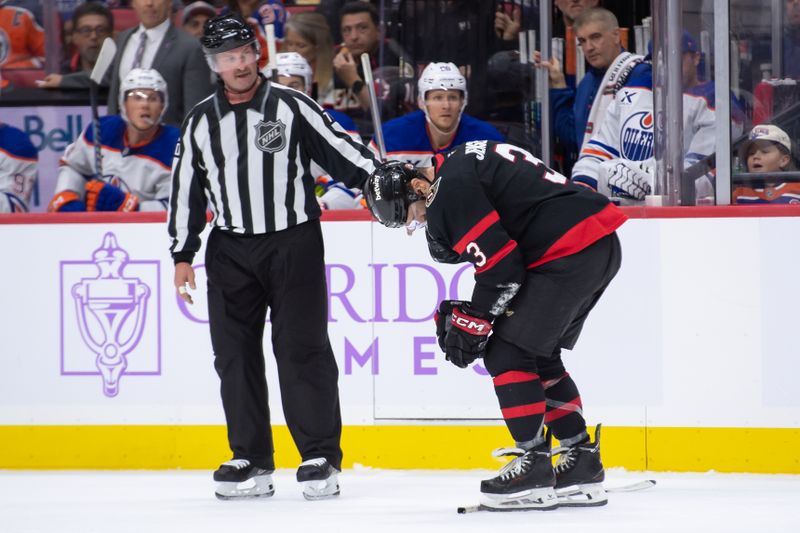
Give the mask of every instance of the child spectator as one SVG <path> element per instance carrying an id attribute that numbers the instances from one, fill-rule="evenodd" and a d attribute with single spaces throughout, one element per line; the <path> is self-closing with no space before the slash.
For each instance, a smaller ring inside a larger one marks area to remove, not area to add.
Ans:
<path id="1" fill-rule="evenodd" d="M 792 145 L 789 136 L 780 127 L 769 124 L 762 124 L 754 127 L 747 140 L 740 149 L 740 159 L 745 162 L 749 173 L 765 174 L 763 180 L 755 180 L 746 186 L 736 187 L 733 192 L 733 203 L 738 204 L 800 204 L 800 183 L 781 180 L 779 173 L 795 169 L 792 159 Z"/>

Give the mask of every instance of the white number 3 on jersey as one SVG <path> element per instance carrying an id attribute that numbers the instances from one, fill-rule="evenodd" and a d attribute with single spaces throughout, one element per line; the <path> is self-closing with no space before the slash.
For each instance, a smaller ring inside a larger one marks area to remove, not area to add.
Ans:
<path id="1" fill-rule="evenodd" d="M 484 266 L 486 263 L 486 257 L 484 253 L 480 249 L 478 245 L 474 242 L 470 242 L 466 247 L 465 250 L 468 254 L 472 254 L 476 259 L 475 266 L 480 267 Z"/>

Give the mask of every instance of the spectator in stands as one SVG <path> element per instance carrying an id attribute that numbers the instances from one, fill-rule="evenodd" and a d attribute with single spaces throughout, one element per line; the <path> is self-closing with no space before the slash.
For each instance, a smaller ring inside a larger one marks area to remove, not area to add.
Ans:
<path id="1" fill-rule="evenodd" d="M 282 0 L 227 0 L 227 7 L 222 10 L 221 14 L 229 12 L 235 12 L 240 14 L 244 20 L 256 26 L 263 35 L 265 25 L 270 24 L 274 24 L 275 35 L 276 39 L 282 39 L 284 35 L 283 30 L 284 25 L 287 19 L 287 14 Z"/>
<path id="2" fill-rule="evenodd" d="M 130 0 L 141 24 L 120 33 L 117 39 L 117 53 L 106 77 L 109 87 L 108 114 L 117 114 L 120 110 L 118 106 L 120 81 L 134 68 L 152 68 L 158 71 L 167 82 L 170 104 L 163 119 L 167 124 L 180 125 L 185 115 L 194 105 L 213 92 L 211 74 L 198 40 L 181 31 L 172 24 L 170 18 L 172 7 L 171 0 Z M 90 86 L 89 73 L 81 72 L 64 75 L 59 85 L 46 84 L 45 87 L 78 88 Z"/>
<path id="3" fill-rule="evenodd" d="M 623 51 L 609 65 L 598 86 L 613 89 L 599 92 L 595 98 L 590 110 L 579 158 L 572 171 L 572 180 L 589 187 L 624 204 L 637 204 L 653 192 L 655 162 L 653 158 L 654 128 L 652 85 L 652 65 L 640 56 Z M 713 153 L 716 139 L 714 110 L 705 99 L 683 94 L 684 168 Z M 576 19 L 574 28 L 588 61 L 594 67 L 609 48 L 603 45 L 618 25 L 614 14 L 602 8 L 594 8 L 584 12 Z"/>
<path id="4" fill-rule="evenodd" d="M 327 171 L 315 162 L 311 164 L 311 172 L 316 184 L 315 191 L 321 209 L 360 209 L 361 190 L 355 188 L 351 189 L 331 178 Z M 302 92 L 310 96 L 313 86 L 311 66 L 298 52 L 286 52 L 277 54 L 278 83 Z M 326 113 L 358 142 L 362 142 L 359 136 L 355 125 L 350 117 L 334 110 L 325 110 Z"/>
<path id="5" fill-rule="evenodd" d="M 210 18 L 216 15 L 217 11 L 215 7 L 208 3 L 203 1 L 196 1 L 188 4 L 184 9 L 182 15 L 182 29 L 194 37 L 198 39 L 203 36 L 203 28 L 206 21 Z"/>
<path id="6" fill-rule="evenodd" d="M 341 11 L 340 27 L 343 38 L 343 43 L 333 61 L 335 76 L 332 98 L 322 103 L 327 107 L 333 107 L 350 115 L 357 123 L 362 132 L 372 131 L 372 125 L 367 112 L 369 108 L 369 93 L 364 81 L 364 75 L 360 59 L 363 53 L 368 53 L 376 82 L 376 86 L 389 88 L 388 94 L 381 95 L 382 118 L 391 118 L 409 111 L 413 100 L 412 91 L 407 90 L 414 73 L 413 65 L 398 43 L 390 39 L 385 39 L 383 49 L 383 64 L 379 64 L 379 50 L 381 46 L 381 36 L 377 9 L 371 4 L 361 1 L 355 1 L 346 3 Z"/>
<path id="7" fill-rule="evenodd" d="M 272 24 L 277 46 L 282 41 L 284 33 L 283 27 L 286 21 L 287 15 L 282 0 L 227 0 L 227 6 L 221 10 L 221 14 L 232 12 L 237 13 L 255 29 L 260 48 L 259 69 L 265 68 L 268 60 L 267 38 L 265 25 Z"/>
<path id="8" fill-rule="evenodd" d="M 593 8 L 598 6 L 600 0 L 554 0 L 555 8 L 556 22 L 553 28 L 553 35 L 557 37 L 566 37 L 570 28 L 572 28 L 577 17 L 587 9 Z"/>
<path id="9" fill-rule="evenodd" d="M 114 27 L 113 14 L 105 5 L 97 2 L 84 2 L 77 7 L 73 13 L 71 39 L 75 52 L 69 57 L 62 68 L 62 73 L 67 73 L 84 71 L 90 73 L 94 67 L 104 40 L 111 35 Z M 50 74 L 44 80 L 45 84 L 54 83 L 57 87 L 61 82 L 61 74 Z"/>
<path id="10" fill-rule="evenodd" d="M 467 81 L 453 63 L 439 63 L 434 62 L 426 66 L 418 82 L 418 110 L 387 122 L 382 126 L 387 158 L 406 162 L 418 167 L 432 167 L 432 156 L 449 150 L 468 141 L 479 140 L 505 141 L 504 137 L 491 125 L 463 113 L 468 100 Z M 370 146 L 377 154 L 378 150 L 374 137 Z"/>
<path id="11" fill-rule="evenodd" d="M 795 170 L 792 154 L 792 143 L 786 132 L 777 126 L 769 124 L 762 124 L 754 127 L 745 143 L 741 146 L 739 154 L 740 160 L 746 161 L 747 171 L 751 173 L 766 174 L 762 180 L 755 180 L 748 186 L 740 186 L 735 188 L 732 195 L 734 204 L 800 204 L 800 183 L 783 181 L 780 176 L 781 172 Z"/>
<path id="12" fill-rule="evenodd" d="M 333 62 L 334 50 L 330 30 L 324 16 L 319 13 L 311 12 L 301 12 L 292 15 L 286 22 L 284 34 L 283 51 L 298 53 L 309 63 L 313 72 L 313 80 L 316 90 L 313 94 L 315 99 L 321 103 L 329 99 L 334 88 L 333 73 Z"/>
<path id="13" fill-rule="evenodd" d="M 784 75 L 791 78 L 800 79 L 800 0 L 785 0 L 786 15 L 785 20 L 785 27 L 783 39 L 783 55 Z"/>
<path id="14" fill-rule="evenodd" d="M 502 1 L 497 4 L 497 11 L 495 12 L 494 27 L 496 37 L 503 41 L 512 42 L 515 48 L 517 45 L 519 32 L 521 28 L 522 14 L 523 10 L 521 5 L 507 1 Z"/>
<path id="15" fill-rule="evenodd" d="M 96 167 L 94 131 L 92 125 L 88 126 L 77 140 L 67 147 L 61 161 L 55 194 L 48 206 L 49 212 L 102 211 L 157 211 L 166 210 L 170 192 L 172 159 L 180 133 L 178 128 L 161 123 L 170 103 L 167 86 L 162 76 L 155 70 L 137 68 L 130 71 L 121 82 L 118 105 L 123 114 L 103 116 L 99 122 L 99 141 L 102 157 L 100 173 Z"/>
<path id="16" fill-rule="evenodd" d="M 38 152 L 24 132 L 12 126 L 0 122 L 0 213 L 15 213 L 28 211 L 32 191 L 37 178 Z"/>
<path id="17" fill-rule="evenodd" d="M 44 65 L 45 47 L 45 36 L 44 31 L 30 10 L 2 2 L 0 6 L 0 69 L 31 69 L 40 68 Z"/>

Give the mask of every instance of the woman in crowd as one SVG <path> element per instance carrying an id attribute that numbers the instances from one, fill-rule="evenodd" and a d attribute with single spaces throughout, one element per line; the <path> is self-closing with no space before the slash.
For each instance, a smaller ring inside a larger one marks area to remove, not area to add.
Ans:
<path id="1" fill-rule="evenodd" d="M 323 103 L 333 90 L 333 62 L 334 50 L 330 29 L 323 15 L 313 12 L 300 12 L 292 15 L 285 25 L 285 34 L 282 51 L 299 53 L 311 66 L 313 73 L 313 81 L 317 91 L 312 94 L 318 102 Z"/>

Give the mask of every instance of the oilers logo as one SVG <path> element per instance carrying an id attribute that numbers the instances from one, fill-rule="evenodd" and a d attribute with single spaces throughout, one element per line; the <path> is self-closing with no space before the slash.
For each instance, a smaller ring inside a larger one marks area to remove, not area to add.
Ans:
<path id="1" fill-rule="evenodd" d="M 652 113 L 648 111 L 640 111 L 629 116 L 622 125 L 620 133 L 621 145 L 621 157 L 633 161 L 641 161 L 649 158 L 653 156 L 654 124 Z"/>

